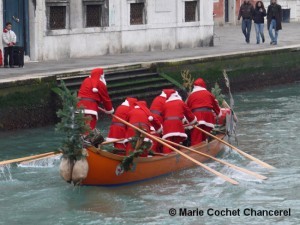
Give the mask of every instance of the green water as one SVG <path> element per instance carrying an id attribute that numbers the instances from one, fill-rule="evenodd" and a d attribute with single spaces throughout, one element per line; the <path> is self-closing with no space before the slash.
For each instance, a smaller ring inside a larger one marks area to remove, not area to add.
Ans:
<path id="1" fill-rule="evenodd" d="M 34 164 L 19 166 L 15 165 L 0 168 L 0 224 L 110 224 L 114 225 L 123 224 L 248 224 L 300 224 L 300 137 L 300 84 L 279 87 L 275 87 L 258 91 L 235 94 L 236 106 L 236 111 L 239 117 L 238 136 L 241 148 L 254 156 L 275 166 L 277 169 L 271 172 L 226 149 L 221 158 L 235 164 L 260 173 L 268 177 L 267 181 L 262 182 L 213 162 L 206 164 L 239 181 L 240 186 L 233 186 L 199 168 L 187 170 L 168 176 L 135 185 L 115 188 L 89 187 L 75 188 L 63 182 L 58 173 L 59 158 L 55 158 L 45 161 L 38 161 Z M 60 139 L 54 132 L 53 126 L 46 128 L 0 133 L 1 153 L 0 160 L 18 157 L 55 150 Z M 273 210 L 291 208 L 292 215 L 288 217 L 281 216 L 273 217 L 248 217 L 243 215 L 234 217 L 209 217 L 208 215 L 191 217 L 169 216 L 169 209 L 174 208 L 178 210 L 183 207 L 205 211 L 209 208 L 220 210 L 225 208 L 242 210 L 248 208 Z M 106 127 L 109 121 L 105 121 L 101 126 Z"/>

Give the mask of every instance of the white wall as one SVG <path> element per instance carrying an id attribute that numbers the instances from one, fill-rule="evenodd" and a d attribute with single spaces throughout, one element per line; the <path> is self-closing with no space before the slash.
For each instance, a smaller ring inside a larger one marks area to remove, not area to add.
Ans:
<path id="1" fill-rule="evenodd" d="M 187 23 L 184 22 L 184 0 L 146 0 L 146 24 L 140 25 L 130 25 L 130 3 L 133 0 L 109 0 L 109 11 L 110 15 L 109 22 L 110 26 L 101 28 L 84 28 L 82 10 L 82 0 L 74 0 L 70 1 L 70 29 L 47 31 L 46 8 L 44 0 L 37 0 L 37 8 L 35 13 L 30 12 L 30 28 L 33 34 L 31 34 L 31 49 L 32 59 L 37 60 L 57 60 L 63 58 L 72 58 L 121 53 L 124 52 L 137 52 L 163 50 L 187 47 L 207 46 L 212 43 L 213 29 L 213 0 L 200 0 L 200 21 Z M 31 12 L 34 9 L 30 7 Z"/>

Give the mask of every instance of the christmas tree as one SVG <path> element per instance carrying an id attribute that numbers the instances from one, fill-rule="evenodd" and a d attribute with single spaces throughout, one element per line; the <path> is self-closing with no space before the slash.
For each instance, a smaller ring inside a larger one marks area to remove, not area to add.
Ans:
<path id="1" fill-rule="evenodd" d="M 212 89 L 211 91 L 212 93 L 218 101 L 219 105 L 222 105 L 223 101 L 225 96 L 221 93 L 222 91 L 218 84 L 219 83 L 215 83 L 215 85 Z"/>
<path id="2" fill-rule="evenodd" d="M 57 115 L 61 120 L 56 126 L 56 130 L 61 133 L 64 137 L 60 150 L 63 152 L 63 157 L 72 160 L 79 160 L 86 157 L 85 152 L 83 149 L 83 143 L 82 134 L 90 133 L 90 129 L 86 123 L 88 118 L 85 117 L 81 109 L 77 107 L 78 100 L 77 93 L 69 90 L 63 82 L 61 82 L 60 88 L 53 89 L 54 92 L 58 94 L 58 95 L 62 101 L 62 109 L 58 109 Z"/>

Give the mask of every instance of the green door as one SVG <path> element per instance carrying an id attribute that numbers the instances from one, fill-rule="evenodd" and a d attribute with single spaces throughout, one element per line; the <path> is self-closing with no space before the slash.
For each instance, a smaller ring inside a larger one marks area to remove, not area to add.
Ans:
<path id="1" fill-rule="evenodd" d="M 3 0 L 3 12 L 4 18 L 3 22 L 5 27 L 6 22 L 11 22 L 12 24 L 12 30 L 16 33 L 17 37 L 17 46 L 21 46 L 24 47 L 25 53 L 27 55 L 29 55 L 29 37 L 28 8 L 28 0 Z"/>

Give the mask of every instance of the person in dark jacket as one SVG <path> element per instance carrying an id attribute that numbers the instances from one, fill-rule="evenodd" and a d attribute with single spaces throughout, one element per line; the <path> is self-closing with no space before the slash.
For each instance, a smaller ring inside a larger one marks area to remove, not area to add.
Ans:
<path id="1" fill-rule="evenodd" d="M 253 16 L 253 20 L 254 20 L 256 34 L 257 44 L 261 43 L 260 42 L 260 35 L 263 43 L 265 42 L 264 31 L 264 18 L 266 15 L 266 11 L 264 5 L 262 1 L 257 1 L 259 2 L 256 2 L 255 8 Z"/>
<path id="2" fill-rule="evenodd" d="M 249 0 L 245 0 L 243 4 L 241 6 L 239 12 L 238 19 L 239 21 L 242 16 L 242 31 L 245 37 L 246 41 L 246 43 L 250 44 L 250 35 L 252 23 L 254 8 L 252 4 L 251 4 Z"/>
<path id="3" fill-rule="evenodd" d="M 281 20 L 282 22 L 282 9 L 280 5 L 278 3 L 277 5 L 277 0 L 271 0 L 271 4 L 268 6 L 267 15 L 267 19 L 268 25 L 269 35 L 271 39 L 271 45 L 277 45 L 278 33 L 278 31 L 282 29 Z M 273 34 L 273 30 L 275 30 L 275 35 Z"/>

